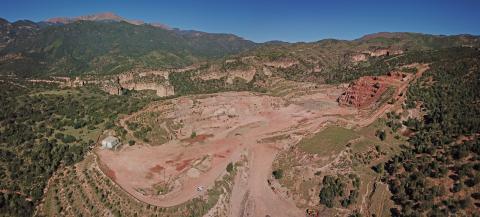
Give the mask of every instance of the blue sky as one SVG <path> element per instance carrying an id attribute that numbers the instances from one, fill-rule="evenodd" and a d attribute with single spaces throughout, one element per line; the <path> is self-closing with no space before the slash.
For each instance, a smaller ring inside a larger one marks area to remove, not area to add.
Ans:
<path id="1" fill-rule="evenodd" d="M 255 0 L 192 0 L 152 1 L 140 0 L 136 1 L 118 0 L 62 0 L 40 1 L 0 0 L 0 16 L 11 21 L 22 19 L 29 19 L 35 21 L 40 21 L 48 18 L 62 16 L 76 16 L 102 12 L 112 12 L 129 19 L 139 19 L 149 22 L 158 22 L 182 29 L 192 29 L 209 32 L 232 33 L 257 42 L 262 42 L 272 40 L 280 40 L 293 42 L 302 41 L 314 41 L 326 38 L 349 39 L 358 38 L 366 34 L 385 31 L 398 32 L 418 32 L 434 34 L 460 34 L 464 33 L 480 35 L 480 1 L 476 0 L 382 0 L 334 0 L 330 1 L 312 0 L 273 0 L 267 1 Z"/>

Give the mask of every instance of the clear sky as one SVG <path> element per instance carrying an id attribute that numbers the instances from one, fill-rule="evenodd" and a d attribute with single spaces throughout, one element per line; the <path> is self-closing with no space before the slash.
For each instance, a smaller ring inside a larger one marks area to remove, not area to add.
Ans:
<path id="1" fill-rule="evenodd" d="M 272 40 L 280 40 L 292 42 L 303 41 L 314 41 L 326 38 L 349 39 L 354 39 L 366 34 L 384 31 L 399 32 L 418 32 L 434 34 L 460 34 L 464 33 L 480 35 L 480 0 L 348 0 L 332 0 L 328 1 L 316 0 L 188 0 L 155 1 L 139 0 L 134 1 L 120 0 L 52 0 L 48 1 L 0 0 L 0 16 L 11 21 L 22 19 L 38 21 L 53 17 L 64 16 L 70 17 L 101 12 L 112 12 L 129 19 L 139 19 L 148 22 L 158 22 L 182 29 L 191 29 L 210 32 L 232 33 L 257 42 L 262 42 Z"/>

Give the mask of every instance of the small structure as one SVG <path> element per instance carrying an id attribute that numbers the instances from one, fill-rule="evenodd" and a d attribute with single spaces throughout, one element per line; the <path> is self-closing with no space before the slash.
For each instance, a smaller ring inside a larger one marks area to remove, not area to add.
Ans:
<path id="1" fill-rule="evenodd" d="M 117 147 L 119 144 L 119 139 L 113 136 L 109 136 L 107 137 L 101 141 L 102 148 L 112 149 Z"/>

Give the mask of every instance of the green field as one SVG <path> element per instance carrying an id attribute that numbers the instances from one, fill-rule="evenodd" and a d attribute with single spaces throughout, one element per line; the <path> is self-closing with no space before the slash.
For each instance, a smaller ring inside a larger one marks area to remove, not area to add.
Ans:
<path id="1" fill-rule="evenodd" d="M 329 126 L 329 127 L 309 138 L 302 139 L 299 144 L 299 147 L 304 151 L 308 153 L 314 154 L 325 155 L 330 155 L 335 154 L 341 151 L 350 140 L 360 137 L 357 133 L 352 130 L 336 126 Z"/>

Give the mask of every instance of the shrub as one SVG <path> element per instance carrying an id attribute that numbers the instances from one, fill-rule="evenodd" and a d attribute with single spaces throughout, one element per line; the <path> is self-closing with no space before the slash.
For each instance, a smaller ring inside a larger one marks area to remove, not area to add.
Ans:
<path id="1" fill-rule="evenodd" d="M 386 139 L 386 135 L 387 136 L 385 131 L 383 130 L 377 130 L 376 132 L 376 136 L 382 141 L 383 141 Z"/>
<path id="2" fill-rule="evenodd" d="M 275 179 L 281 179 L 283 176 L 283 170 L 281 169 L 276 169 L 278 170 L 274 170 L 272 173 L 272 175 L 273 175 Z"/>
<path id="3" fill-rule="evenodd" d="M 230 162 L 227 166 L 226 169 L 227 172 L 231 173 L 232 172 L 234 168 L 233 163 Z"/>

